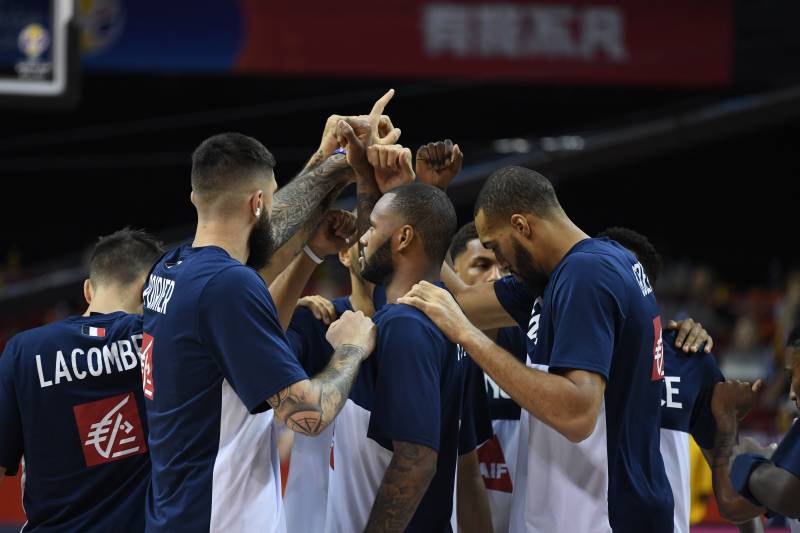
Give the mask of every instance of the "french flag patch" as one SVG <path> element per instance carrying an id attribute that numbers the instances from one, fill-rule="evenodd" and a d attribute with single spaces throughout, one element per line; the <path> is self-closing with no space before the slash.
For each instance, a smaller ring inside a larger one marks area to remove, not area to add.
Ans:
<path id="1" fill-rule="evenodd" d="M 82 334 L 87 336 L 94 337 L 105 337 L 106 333 L 106 329 L 105 328 L 89 326 L 90 325 L 82 325 Z"/>

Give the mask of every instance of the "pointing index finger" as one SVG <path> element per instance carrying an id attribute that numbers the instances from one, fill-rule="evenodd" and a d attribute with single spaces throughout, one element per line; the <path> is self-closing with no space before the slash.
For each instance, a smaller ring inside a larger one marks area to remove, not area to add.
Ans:
<path id="1" fill-rule="evenodd" d="M 394 89 L 389 89 L 381 98 L 376 101 L 370 113 L 370 117 L 371 121 L 375 121 L 375 123 L 379 123 L 384 110 L 386 106 L 393 97 L 395 92 Z"/>

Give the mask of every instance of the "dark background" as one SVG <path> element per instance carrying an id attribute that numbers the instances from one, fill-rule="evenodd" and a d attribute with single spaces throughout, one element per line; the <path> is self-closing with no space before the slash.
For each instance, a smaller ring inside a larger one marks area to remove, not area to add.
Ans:
<path id="1" fill-rule="evenodd" d="M 170 237 L 194 223 L 194 211 L 188 200 L 191 150 L 207 136 L 222 131 L 239 131 L 257 137 L 277 156 L 279 184 L 293 177 L 317 145 L 325 119 L 330 113 L 349 114 L 366 112 L 388 86 L 398 91 L 388 111 L 403 132 L 402 143 L 414 149 L 425 142 L 449 137 L 463 146 L 467 165 L 491 156 L 494 139 L 556 135 L 603 129 L 696 108 L 736 96 L 761 93 L 772 88 L 749 86 L 719 90 L 581 88 L 493 83 L 384 80 L 300 79 L 258 77 L 113 75 L 84 74 L 81 101 L 74 111 L 58 113 L 14 109 L 4 114 L 0 147 L 0 170 L 5 188 L 0 254 L 26 267 L 74 253 L 101 235 L 126 225 L 144 228 Z M 800 121 L 790 115 L 770 124 L 730 136 L 722 135 L 657 156 L 640 155 L 632 149 L 622 163 L 561 174 L 544 171 L 556 181 L 560 198 L 571 218 L 591 234 L 613 224 L 632 227 L 650 236 L 668 258 L 685 257 L 712 263 L 722 277 L 738 284 L 764 283 L 799 260 L 794 232 L 800 189 L 796 178 Z M 454 195 L 462 223 L 471 215 L 471 195 Z"/>

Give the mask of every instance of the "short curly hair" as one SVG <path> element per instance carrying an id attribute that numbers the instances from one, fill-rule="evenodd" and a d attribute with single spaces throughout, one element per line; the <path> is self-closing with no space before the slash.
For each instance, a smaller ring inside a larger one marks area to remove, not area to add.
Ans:
<path id="1" fill-rule="evenodd" d="M 622 227 L 612 227 L 604 230 L 596 236 L 604 237 L 615 241 L 635 254 L 639 261 L 642 265 L 651 284 L 655 285 L 662 272 L 663 264 L 662 259 L 653 245 L 645 236 L 631 229 Z"/>

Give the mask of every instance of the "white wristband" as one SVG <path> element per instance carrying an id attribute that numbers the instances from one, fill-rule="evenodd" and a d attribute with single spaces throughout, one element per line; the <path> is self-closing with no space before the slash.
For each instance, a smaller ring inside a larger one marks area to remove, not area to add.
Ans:
<path id="1" fill-rule="evenodd" d="M 318 265 L 322 263 L 323 263 L 324 259 L 319 257 L 312 251 L 310 247 L 306 244 L 303 248 L 304 253 L 315 263 Z"/>

